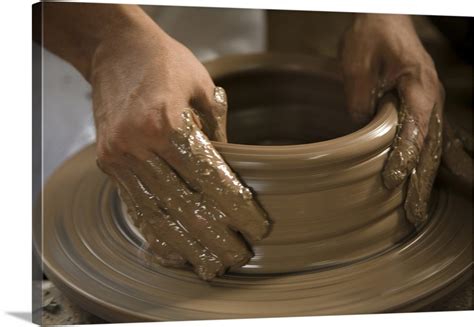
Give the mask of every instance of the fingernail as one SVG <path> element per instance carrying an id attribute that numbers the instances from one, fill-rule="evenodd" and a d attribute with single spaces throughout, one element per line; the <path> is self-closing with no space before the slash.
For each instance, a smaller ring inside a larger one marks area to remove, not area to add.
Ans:
<path id="1" fill-rule="evenodd" d="M 214 100 L 219 104 L 223 106 L 226 106 L 227 104 L 227 98 L 225 90 L 221 87 L 217 86 L 214 89 Z"/>

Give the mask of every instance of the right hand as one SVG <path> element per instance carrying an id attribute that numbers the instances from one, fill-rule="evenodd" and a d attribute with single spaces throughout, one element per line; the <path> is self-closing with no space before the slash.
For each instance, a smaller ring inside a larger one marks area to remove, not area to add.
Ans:
<path id="1" fill-rule="evenodd" d="M 382 174 L 384 185 L 390 190 L 407 183 L 407 193 L 404 205 L 407 219 L 420 229 L 428 220 L 429 200 L 440 161 L 442 146 L 443 110 L 444 104 L 444 88 L 439 80 L 434 63 L 418 36 L 410 17 L 401 15 L 358 14 L 344 36 L 341 48 L 342 65 L 349 111 L 355 119 L 364 122 L 370 120 L 375 113 L 376 103 L 384 94 L 394 91 L 399 95 L 399 126 Z"/>
<path id="2" fill-rule="evenodd" d="M 252 193 L 242 184 L 213 147 L 208 138 L 226 142 L 225 125 L 227 103 L 223 89 L 216 88 L 207 71 L 186 47 L 156 28 L 156 30 L 131 31 L 112 37 L 101 44 L 95 53 L 91 69 L 90 79 L 93 89 L 93 102 L 97 136 L 97 161 L 100 168 L 114 180 L 134 222 L 137 226 L 162 265 L 177 267 L 190 263 L 201 278 L 207 280 L 224 273 L 227 268 L 246 264 L 253 254 L 245 241 L 252 242 L 260 240 L 268 233 L 269 223 L 263 210 L 253 198 Z"/>

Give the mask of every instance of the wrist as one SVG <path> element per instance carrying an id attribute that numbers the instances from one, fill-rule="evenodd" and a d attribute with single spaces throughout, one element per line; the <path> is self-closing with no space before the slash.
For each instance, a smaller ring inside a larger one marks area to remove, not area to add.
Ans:
<path id="1" fill-rule="evenodd" d="M 139 53 L 139 49 L 148 44 L 157 42 L 164 43 L 169 37 L 142 9 L 137 6 L 123 5 L 115 5 L 107 17 L 107 13 L 98 13 L 96 20 L 103 20 L 102 24 L 98 24 L 89 30 L 85 27 L 84 32 L 81 38 L 82 51 L 75 51 L 76 58 L 71 61 L 87 80 L 90 82 L 94 70 L 97 65 L 101 65 L 106 61 L 114 62 L 114 58 L 130 55 L 134 52 Z"/>
<path id="2" fill-rule="evenodd" d="M 142 58 L 147 56 L 151 49 L 158 47 L 165 47 L 171 38 L 156 24 L 143 24 L 142 21 L 128 25 L 124 25 L 120 28 L 113 30 L 113 33 L 104 34 L 104 37 L 96 45 L 90 58 L 87 72 L 85 76 L 90 83 L 96 74 L 105 66 L 116 65 L 127 66 L 128 64 L 133 65 L 138 57 Z"/>

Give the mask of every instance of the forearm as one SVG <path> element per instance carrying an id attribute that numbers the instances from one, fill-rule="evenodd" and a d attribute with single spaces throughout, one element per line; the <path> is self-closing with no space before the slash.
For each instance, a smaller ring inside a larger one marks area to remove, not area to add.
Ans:
<path id="1" fill-rule="evenodd" d="M 46 48 L 72 64 L 85 78 L 89 80 L 93 59 L 98 48 L 108 40 L 121 36 L 138 37 L 150 32 L 154 35 L 165 34 L 162 30 L 154 23 L 140 7 L 133 5 L 88 4 L 68 3 L 45 3 L 43 14 L 44 30 L 42 43 Z"/>

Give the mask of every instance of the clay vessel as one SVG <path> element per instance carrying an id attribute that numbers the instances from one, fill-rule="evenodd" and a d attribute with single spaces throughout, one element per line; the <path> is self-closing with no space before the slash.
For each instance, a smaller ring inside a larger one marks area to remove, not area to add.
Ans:
<path id="1" fill-rule="evenodd" d="M 381 172 L 396 131 L 397 118 L 396 105 L 393 99 L 384 99 L 372 121 L 361 127 L 354 124 L 345 110 L 343 84 L 335 62 L 319 58 L 289 55 L 259 54 L 224 58 L 208 63 L 207 67 L 216 84 L 226 88 L 229 101 L 228 126 L 229 144 L 214 142 L 215 146 L 229 164 L 253 191 L 273 222 L 272 230 L 267 238 L 254 246 L 255 257 L 245 266 L 234 271 L 238 273 L 276 273 L 293 272 L 352 263 L 388 250 L 411 234 L 413 229 L 406 219 L 402 208 L 403 187 L 390 192 L 382 185 Z"/>
<path id="2" fill-rule="evenodd" d="M 216 81 L 227 88 L 230 102 L 229 123 L 230 141 L 238 144 L 215 144 L 231 165 L 251 187 L 273 220 L 273 229 L 267 239 L 254 246 L 256 255 L 248 265 L 208 282 L 201 281 L 191 270 L 165 268 L 146 260 L 148 252 L 123 215 L 115 185 L 96 167 L 95 144 L 89 145 L 60 166 L 45 185 L 43 201 L 34 220 L 34 247 L 42 260 L 45 273 L 75 303 L 108 321 L 134 322 L 145 321 L 215 319 L 414 311 L 436 301 L 472 277 L 472 201 L 443 182 L 435 184 L 429 223 L 414 235 L 401 210 L 402 188 L 389 192 L 382 185 L 380 173 L 396 128 L 396 113 L 393 102 L 385 102 L 371 122 L 363 127 L 352 125 L 345 112 L 342 86 L 334 63 L 305 57 L 260 55 L 218 60 L 207 65 Z M 296 273 L 273 274 L 292 271 Z"/>

